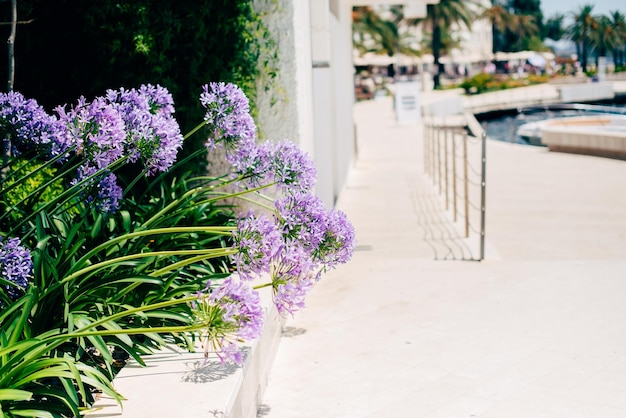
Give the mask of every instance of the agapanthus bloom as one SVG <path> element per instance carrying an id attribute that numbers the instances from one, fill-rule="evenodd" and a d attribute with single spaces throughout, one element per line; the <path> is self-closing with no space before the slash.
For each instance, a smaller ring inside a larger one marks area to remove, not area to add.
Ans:
<path id="1" fill-rule="evenodd" d="M 315 184 L 316 176 L 317 175 L 314 161 L 311 157 L 292 142 L 287 141 L 278 143 L 267 142 L 261 145 L 270 149 L 268 153 L 271 157 L 271 165 L 268 173 L 279 186 L 282 191 L 293 193 L 305 193 L 311 191 Z"/>
<path id="2" fill-rule="evenodd" d="M 107 91 L 106 99 L 118 110 L 124 122 L 126 131 L 126 138 L 124 144 L 125 152 L 129 157 L 130 162 L 142 160 L 149 174 L 166 171 L 175 161 L 178 151 L 182 146 L 183 140 L 178 123 L 174 118 L 174 103 L 171 95 L 164 87 L 149 85 L 141 85 L 140 90 L 134 89 L 128 89 L 111 90 Z"/>
<path id="3" fill-rule="evenodd" d="M 85 98 L 81 96 L 76 106 L 67 111 L 62 107 L 56 107 L 60 120 L 66 124 L 71 143 L 77 147 L 77 152 L 85 160 L 87 165 L 100 169 L 104 168 L 124 156 L 124 142 L 126 135 L 124 122 L 119 112 L 103 98 L 97 98 L 92 102 L 88 103 Z"/>
<path id="4" fill-rule="evenodd" d="M 232 276 L 223 281 L 217 288 L 209 288 L 210 295 L 200 294 L 196 310 L 200 320 L 207 320 L 209 327 L 206 331 L 205 337 L 209 339 L 207 349 L 213 348 L 223 362 L 229 360 L 241 364 L 242 356 L 239 350 L 233 350 L 238 340 L 250 340 L 256 338 L 261 334 L 264 318 L 263 310 L 258 293 L 245 283 Z M 204 354 L 208 355 L 208 351 Z"/>
<path id="5" fill-rule="evenodd" d="M 0 140 L 8 142 L 10 140 L 13 150 L 19 154 L 34 149 L 38 152 L 44 152 L 51 157 L 55 157 L 64 154 L 69 146 L 64 130 L 64 126 L 55 117 L 50 115 L 33 99 L 26 99 L 20 92 L 10 92 L 8 93 L 0 93 Z"/>
<path id="6" fill-rule="evenodd" d="M 6 291 L 10 298 L 15 299 L 26 289 L 33 274 L 33 266 L 32 257 L 30 251 L 22 245 L 19 238 L 10 238 L 5 240 L 0 236 L 0 277 L 14 284 L 5 286 Z"/>
<path id="7" fill-rule="evenodd" d="M 203 92 L 200 97 L 200 102 L 206 110 L 204 119 L 211 132 L 206 145 L 211 148 L 221 144 L 228 150 L 235 148 L 240 141 L 254 139 L 256 132 L 256 126 L 250 112 L 250 108 L 248 99 L 239 87 L 231 83 L 212 82 L 203 86 Z"/>
<path id="8" fill-rule="evenodd" d="M 291 314 L 304 307 L 305 299 L 308 292 L 316 281 L 318 270 L 316 265 L 312 260 L 308 251 L 301 246 L 299 242 L 288 241 L 272 261 L 270 272 L 274 293 L 273 300 L 275 305 L 280 313 L 286 312 Z"/>
<path id="9" fill-rule="evenodd" d="M 314 261 L 321 263 L 327 268 L 332 268 L 339 264 L 343 264 L 350 260 L 355 246 L 355 233 L 354 228 L 343 211 L 336 210 L 331 210 L 326 218 L 325 232 L 322 239 L 312 253 Z"/>
<path id="10" fill-rule="evenodd" d="M 311 194 L 299 193 L 292 195 L 288 195 L 275 201 L 275 206 L 277 210 L 278 223 L 285 240 L 294 240 L 299 242 L 303 247 L 311 250 L 319 245 L 323 238 L 326 231 L 327 217 L 327 213 L 323 203 L 320 198 Z"/>
<path id="11" fill-rule="evenodd" d="M 237 271 L 242 279 L 251 279 L 256 275 L 269 271 L 270 262 L 282 245 L 282 236 L 274 221 L 261 214 L 257 216 L 249 212 L 246 216 L 239 218 L 237 222 L 237 228 L 233 233 L 233 247 L 237 249 L 237 253 L 233 257 Z"/>
<path id="12" fill-rule="evenodd" d="M 116 175 L 106 170 L 103 173 L 87 181 L 84 188 L 83 196 L 87 202 L 94 203 L 101 212 L 108 213 L 115 213 L 119 206 L 119 202 L 123 196 L 123 192 L 117 181 Z M 79 168 L 76 178 L 71 181 L 71 185 L 75 185 L 87 179 L 100 171 L 94 167 L 85 164 Z"/>
<path id="13" fill-rule="evenodd" d="M 259 146 L 252 140 L 240 141 L 237 148 L 232 150 L 226 154 L 226 160 L 231 166 L 231 170 L 233 177 L 243 179 L 244 186 L 253 187 L 263 186 L 273 182 L 273 178 L 269 174 L 272 164 L 272 158 L 265 147 Z"/>

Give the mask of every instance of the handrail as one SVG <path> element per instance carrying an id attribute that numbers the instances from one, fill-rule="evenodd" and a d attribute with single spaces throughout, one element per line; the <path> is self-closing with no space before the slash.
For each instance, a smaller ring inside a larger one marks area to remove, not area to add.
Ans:
<path id="1" fill-rule="evenodd" d="M 538 112 L 550 110 L 580 110 L 589 112 L 593 112 L 615 114 L 626 114 L 626 108 L 622 108 L 610 106 L 573 103 L 566 104 L 548 104 L 518 108 L 518 113 L 525 113 Z"/>
<path id="2" fill-rule="evenodd" d="M 442 198 L 445 211 L 451 214 L 452 221 L 459 227 L 464 238 L 471 242 L 474 236 L 478 236 L 478 257 L 475 257 L 473 251 L 470 260 L 481 261 L 485 259 L 486 178 L 486 134 L 483 129 L 479 129 L 479 136 L 470 135 L 467 130 L 459 126 L 449 126 L 444 123 L 437 123 L 433 120 L 424 122 L 424 169 L 426 176 L 430 178 L 436 190 Z"/>

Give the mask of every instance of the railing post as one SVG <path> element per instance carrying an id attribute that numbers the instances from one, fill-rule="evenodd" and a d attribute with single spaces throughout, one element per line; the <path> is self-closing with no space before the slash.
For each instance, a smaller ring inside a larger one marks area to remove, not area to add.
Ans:
<path id="1" fill-rule="evenodd" d="M 481 182 L 481 225 L 480 248 L 480 261 L 484 260 L 485 252 L 485 228 L 486 206 L 486 139 L 487 137 L 486 132 L 483 131 L 482 136 L 482 159 Z"/>
<path id="2" fill-rule="evenodd" d="M 441 194 L 442 190 L 442 175 L 441 170 L 442 166 L 441 161 L 441 136 L 442 130 L 441 126 L 438 127 L 437 140 L 437 160 L 438 182 L 438 189 L 439 195 Z"/>
<path id="3" fill-rule="evenodd" d="M 430 158 L 430 178 L 433 183 L 435 182 L 435 122 L 431 120 L 430 131 L 430 153 L 427 157 Z"/>
<path id="4" fill-rule="evenodd" d="M 456 134 L 454 131 L 452 134 L 452 181 L 453 189 L 452 193 L 453 201 L 453 218 L 454 222 L 457 222 L 457 192 L 456 169 L 456 139 L 455 141 Z"/>
<path id="5" fill-rule="evenodd" d="M 422 133 L 423 147 L 423 154 L 424 172 L 425 174 L 429 174 L 429 153 L 428 149 L 429 141 L 429 125 L 425 122 L 423 125 Z"/>
<path id="6" fill-rule="evenodd" d="M 448 158 L 449 160 L 448 153 L 448 136 L 449 130 L 446 125 L 444 133 L 444 156 L 445 160 L 444 165 L 444 175 L 445 197 L 445 206 L 446 212 L 449 208 L 449 175 Z"/>
<path id="7" fill-rule="evenodd" d="M 468 135 L 466 131 L 463 136 L 463 164 L 464 192 L 464 204 L 465 226 L 465 237 L 468 238 L 469 236 L 469 190 L 468 167 L 468 160 L 467 149 Z"/>

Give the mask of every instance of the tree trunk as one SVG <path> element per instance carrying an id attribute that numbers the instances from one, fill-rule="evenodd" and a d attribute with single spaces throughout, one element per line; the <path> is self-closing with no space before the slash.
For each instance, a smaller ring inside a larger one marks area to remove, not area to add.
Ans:
<path id="1" fill-rule="evenodd" d="M 14 45 L 16 32 L 17 18 L 17 0 L 11 0 L 11 29 L 9 37 L 7 41 L 8 51 L 8 74 L 7 91 L 10 92 L 13 90 L 14 78 Z M 0 181 L 3 181 L 6 177 L 8 170 L 8 165 L 11 154 L 11 143 L 10 136 L 2 139 L 1 147 L 2 161 L 2 168 L 0 171 Z"/>
<path id="2" fill-rule="evenodd" d="M 435 73 L 433 79 L 434 85 L 434 89 L 437 89 L 440 85 L 440 76 L 443 71 L 443 66 L 440 62 L 441 29 L 439 25 L 436 10 L 436 5 L 431 9 L 433 10 L 432 17 L 432 25 L 433 29 L 432 38 L 432 43 L 433 57 Z"/>
<path id="3" fill-rule="evenodd" d="M 16 34 L 17 16 L 17 0 L 11 0 L 11 29 L 9 37 L 7 42 L 8 46 L 8 74 L 7 91 L 13 91 L 14 80 L 15 66 L 14 47 Z"/>

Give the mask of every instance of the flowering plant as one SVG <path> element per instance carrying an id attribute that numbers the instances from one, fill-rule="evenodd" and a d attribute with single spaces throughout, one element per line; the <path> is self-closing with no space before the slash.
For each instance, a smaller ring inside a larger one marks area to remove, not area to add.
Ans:
<path id="1" fill-rule="evenodd" d="M 75 106 L 60 106 L 50 116 L 36 102 L 17 93 L 0 94 L 0 130 L 4 158 L 0 170 L 0 409 L 6 416 L 78 416 L 93 400 L 91 387 L 122 401 L 112 387 L 116 352 L 122 352 L 142 363 L 142 355 L 171 342 L 192 348 L 199 338 L 207 353 L 214 350 L 223 361 L 243 362 L 238 343 L 259 337 L 265 316 L 257 290 L 271 287 L 275 305 L 280 313 L 292 313 L 303 307 L 306 294 L 325 271 L 349 260 L 354 247 L 355 233 L 344 212 L 328 210 L 312 192 L 316 175 L 313 161 L 291 142 L 257 142 L 256 129 L 245 94 L 234 84 L 212 83 L 205 85 L 199 99 L 206 110 L 204 121 L 184 137 L 174 117 L 174 102 L 165 88 L 146 84 L 138 89 L 112 90 L 90 102 L 81 97 Z M 192 156 L 217 149 L 222 148 L 230 169 L 225 175 L 192 177 L 184 168 Z M 206 147 L 183 160 L 176 157 L 185 140 L 193 134 L 206 134 Z M 238 211 L 223 202 L 234 198 L 254 202 L 258 210 Z"/>

